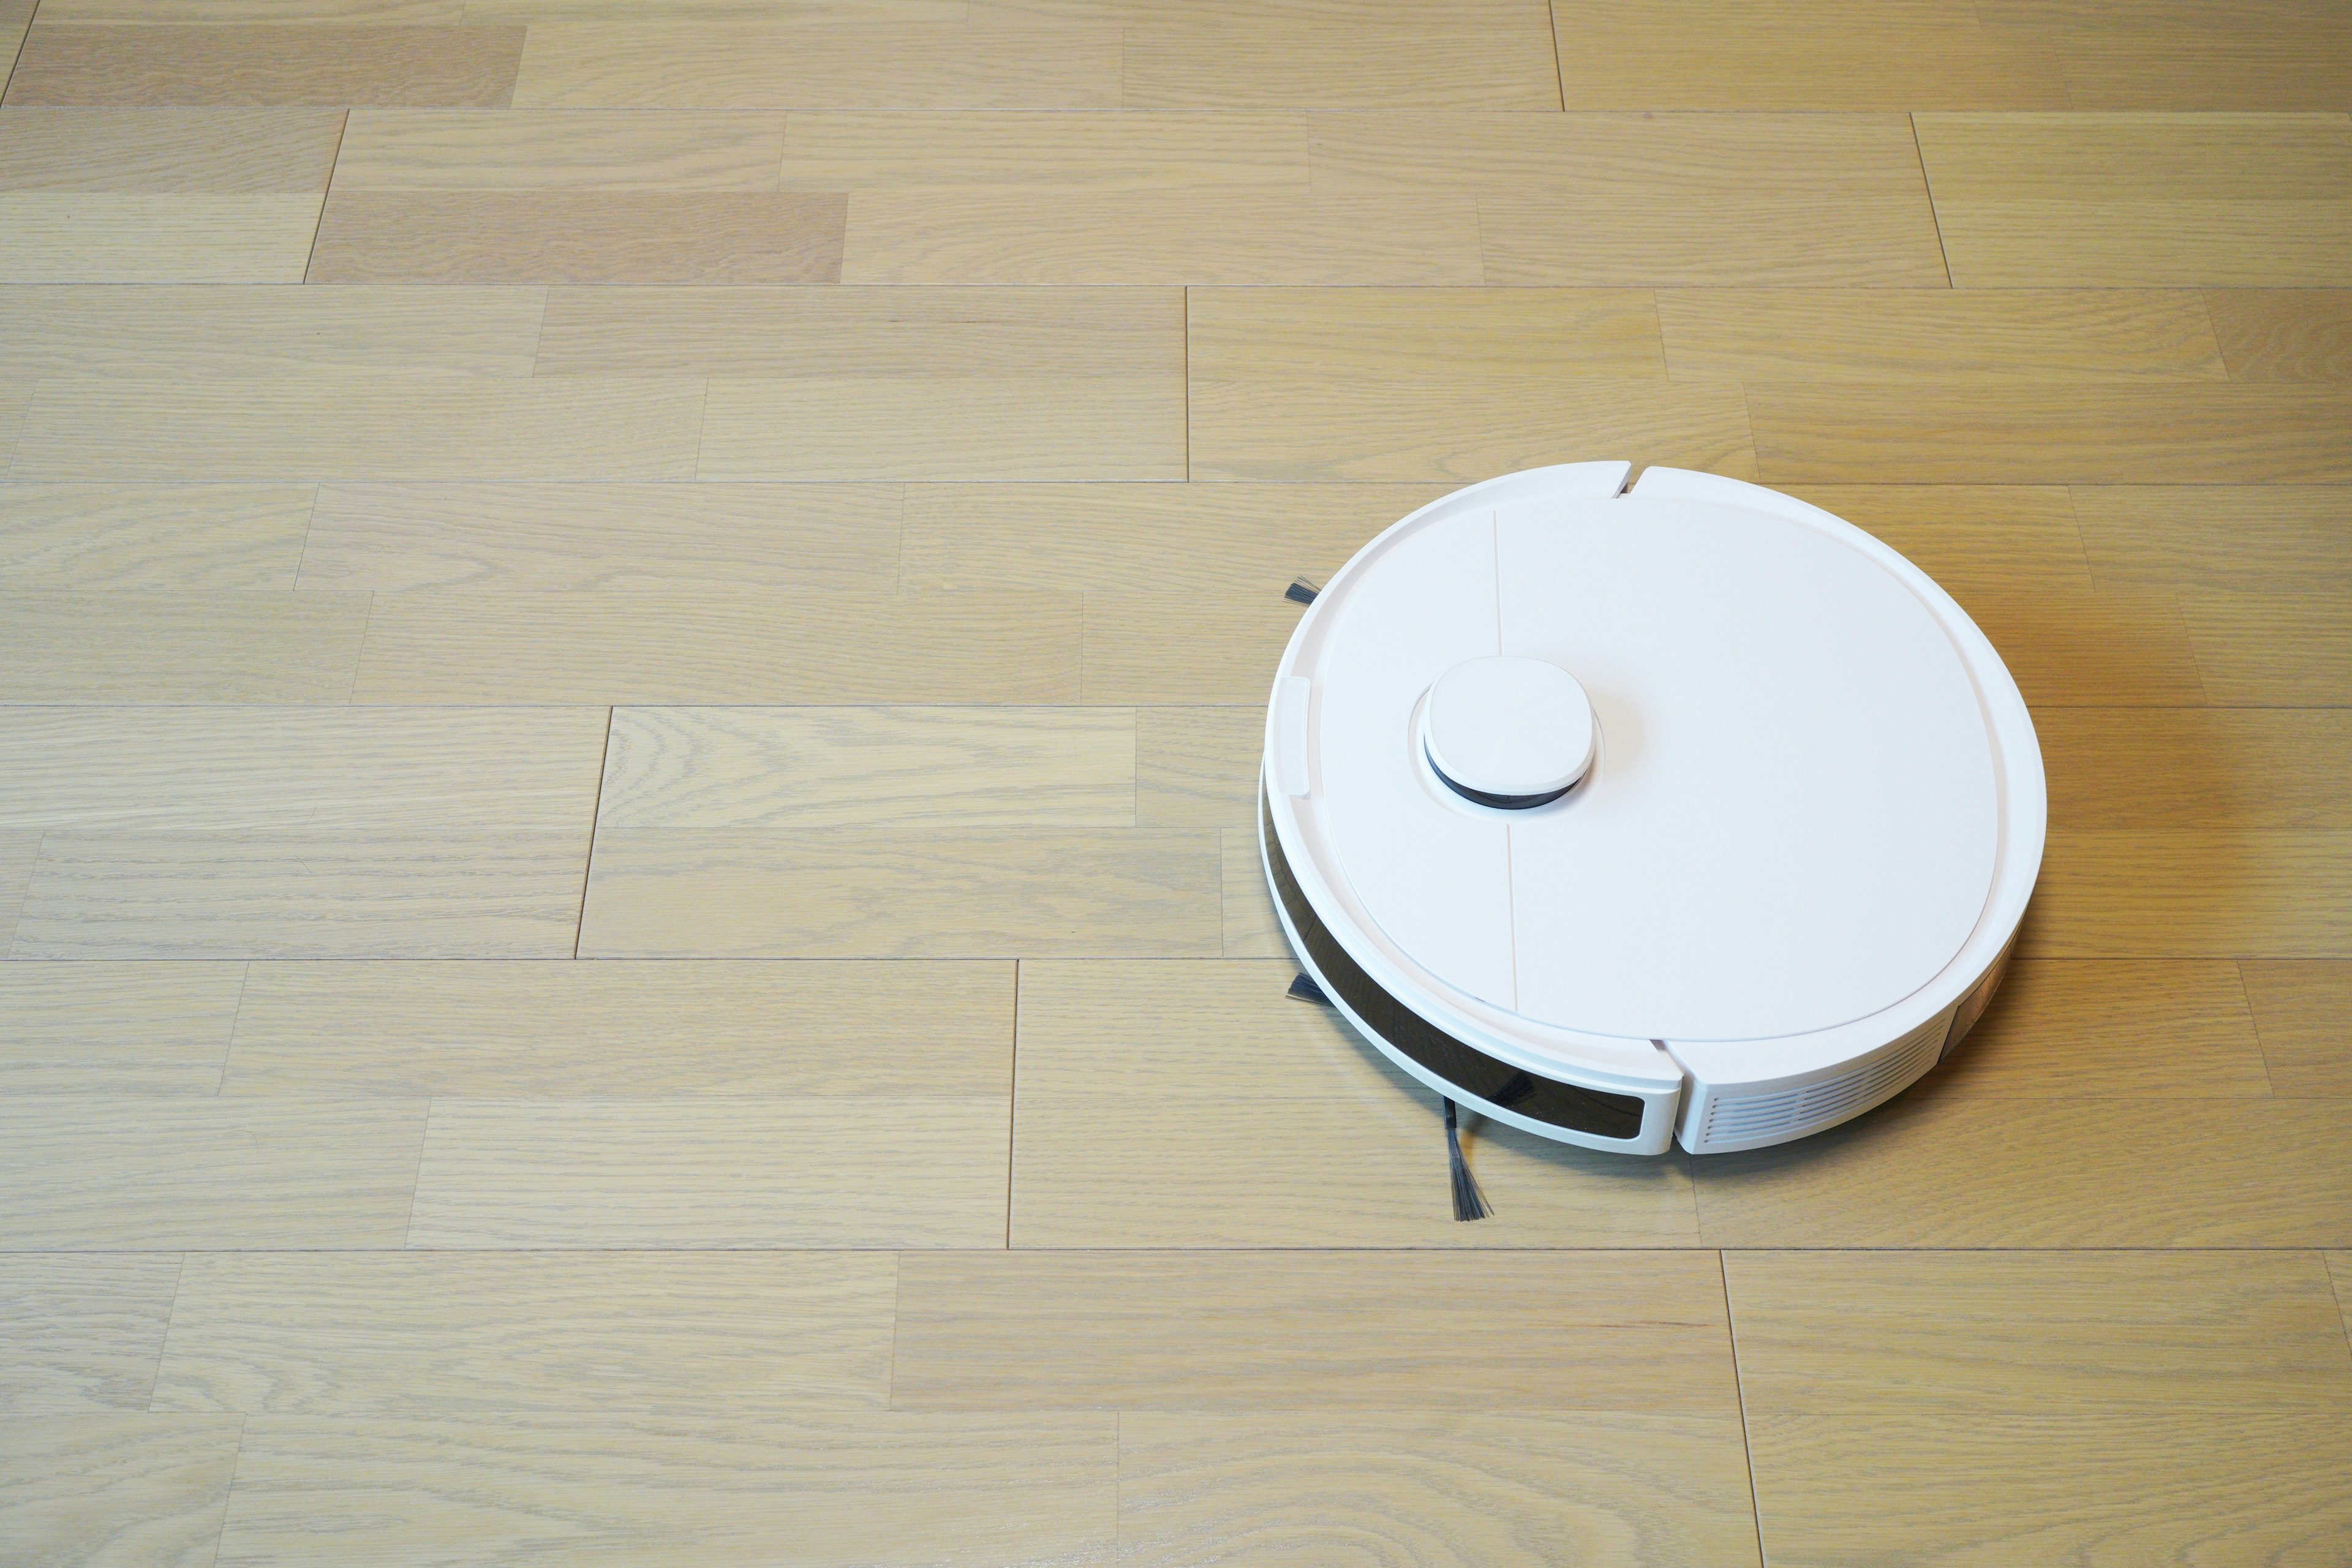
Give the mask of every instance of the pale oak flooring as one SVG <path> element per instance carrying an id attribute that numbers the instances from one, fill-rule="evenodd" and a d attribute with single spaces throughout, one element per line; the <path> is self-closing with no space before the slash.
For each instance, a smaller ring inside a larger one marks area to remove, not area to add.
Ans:
<path id="1" fill-rule="evenodd" d="M 2352 9 L 2330 0 L 44 0 L 0 3 L 0 1564 L 1165 1565 L 2343 1568 L 2352 1545 Z M 1496 1217 L 1452 1223 L 1433 1103 L 1286 985 L 1249 826 L 1259 701 L 1295 613 L 1281 591 L 1448 488 L 1527 465 L 1597 457 L 1700 468 L 1791 489 L 1892 542 L 1948 584 L 2001 647 L 2033 706 L 2053 784 L 2049 859 L 2008 990 L 1960 1056 L 1892 1106 L 1807 1144 L 1707 1161 L 1606 1159 L 1487 1128 L 1470 1145 Z"/>

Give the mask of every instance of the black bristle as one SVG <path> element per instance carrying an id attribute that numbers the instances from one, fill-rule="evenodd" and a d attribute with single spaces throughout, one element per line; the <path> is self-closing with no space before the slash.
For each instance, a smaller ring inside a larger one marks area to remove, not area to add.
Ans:
<path id="1" fill-rule="evenodd" d="M 1442 1100 L 1448 1150 L 1452 1194 L 1455 1221 L 1460 1222 L 1478 1221 L 1490 1216 L 1493 1211 L 1463 1154 L 1458 1131 L 1456 1106 L 1449 1097 Z"/>
<path id="2" fill-rule="evenodd" d="M 1286 599 L 1303 605 L 1312 605 L 1320 591 L 1303 578 L 1295 579 L 1286 591 Z"/>
<path id="3" fill-rule="evenodd" d="M 1310 1002 L 1321 1005 L 1329 1005 L 1328 998 L 1313 979 L 1302 972 L 1296 975 L 1287 991 L 1287 994 L 1290 998 Z"/>

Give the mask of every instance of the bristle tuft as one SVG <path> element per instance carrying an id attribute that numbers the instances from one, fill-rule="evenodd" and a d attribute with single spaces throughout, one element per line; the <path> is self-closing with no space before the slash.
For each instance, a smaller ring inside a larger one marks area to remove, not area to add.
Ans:
<path id="1" fill-rule="evenodd" d="M 1312 605 L 1320 591 L 1303 578 L 1294 580 L 1286 591 L 1285 598 L 1301 605 Z"/>
<path id="2" fill-rule="evenodd" d="M 1328 997 L 1310 976 L 1302 972 L 1296 975 L 1286 993 L 1288 997 L 1327 1006 L 1330 1005 Z"/>
<path id="3" fill-rule="evenodd" d="M 1455 1103 L 1449 1098 L 1442 1100 L 1449 1157 L 1450 1175 L 1454 1217 L 1457 1222 L 1477 1221 L 1491 1216 L 1493 1210 L 1465 1159 L 1460 1142 Z"/>

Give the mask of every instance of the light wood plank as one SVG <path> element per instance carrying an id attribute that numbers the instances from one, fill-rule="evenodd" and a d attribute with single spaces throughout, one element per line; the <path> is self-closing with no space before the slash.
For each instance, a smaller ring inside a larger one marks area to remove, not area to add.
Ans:
<path id="1" fill-rule="evenodd" d="M 1261 485 L 1237 484 L 950 485 L 908 486 L 905 500 L 903 568 L 908 586 L 1001 586 L 1080 593 L 1110 590 L 1185 598 L 1228 593 L 1279 598 L 1287 583 L 1302 574 L 1319 583 L 1384 527 L 1448 491 L 1445 485 Z"/>
<path id="2" fill-rule="evenodd" d="M 2352 289 L 2282 289 L 2278 290 L 2209 290 L 2203 295 L 2232 379 L 2243 381 L 2352 381 Z"/>
<path id="3" fill-rule="evenodd" d="M 2352 832 L 2223 829 L 2053 830 L 2046 851 L 2027 949 L 2041 957 L 2352 957 Z"/>
<path id="4" fill-rule="evenodd" d="M 2352 1098 L 2352 963 L 2319 962 L 2272 963 L 2249 961 L 2239 965 L 2275 1092 L 2283 1096 Z"/>
<path id="5" fill-rule="evenodd" d="M 359 110 L 352 113 L 334 164 L 337 192 L 587 190 L 774 192 L 783 153 L 785 124 L 782 115 L 563 111 Z"/>
<path id="6" fill-rule="evenodd" d="M 1316 374 L 1384 384 L 1410 384 L 1434 374 L 1468 381 L 1571 379 L 1581 376 L 1655 378 L 1665 372 L 1654 294 L 1647 289 L 1208 289 L 1192 290 L 1188 302 L 1188 352 L 1199 380 L 1287 385 Z"/>
<path id="7" fill-rule="evenodd" d="M 715 1095 L 837 1100 L 1003 1095 L 1010 1079 L 1014 975 L 1009 963 L 698 962 L 499 963 L 470 960 L 445 963 L 315 963 L 256 965 L 246 983 L 221 1087 L 225 1094 L 373 1094 L 419 1098 L 614 1099 Z"/>
<path id="8" fill-rule="evenodd" d="M 2352 481 L 2352 387 L 2275 384 L 2177 385 L 2013 384 L 1996 387 L 1776 382 L 1752 385 L 1748 397 L 1764 482 L 2187 484 Z"/>
<path id="9" fill-rule="evenodd" d="M 0 283 L 300 283 L 321 201 L 308 195 L 139 192 L 85 193 L 0 190 Z"/>
<path id="10" fill-rule="evenodd" d="M 2126 591 L 2084 593 L 2020 583 L 1995 588 L 1969 589 L 1961 603 L 1995 647 L 2035 711 L 2056 706 L 2179 706 L 2203 703 L 2207 693 L 2181 614 L 2170 595 Z"/>
<path id="11" fill-rule="evenodd" d="M 340 702 L 348 700 L 370 606 L 366 594 L 100 593 L 0 591 L 0 696 L 12 702 L 225 702 L 249 701 Z"/>
<path id="12" fill-rule="evenodd" d="M 2219 381 L 2229 375 L 2201 296 L 2189 290 L 2003 290 L 1988 292 L 1866 289 L 1661 289 L 1656 301 L 1668 364 L 1676 378 L 1782 381 L 2066 382 L 2091 380 Z"/>
<path id="13" fill-rule="evenodd" d="M 425 1126 L 425 1104 L 418 1100 L 86 1095 L 8 1097 L 0 1110 L 0 1248 L 81 1251 L 396 1247 L 403 1243 Z"/>
<path id="14" fill-rule="evenodd" d="M 2012 963 L 1997 1000 L 1947 1066 L 1973 1097 L 2052 1100 L 2095 1098 L 2263 1099 L 2273 1089 L 2236 966 L 2225 962 L 2027 960 Z"/>
<path id="15" fill-rule="evenodd" d="M 545 25 L 554 23 L 680 21 L 787 24 L 962 23 L 970 13 L 969 0 L 465 0 L 466 19 L 470 23 L 504 22 Z"/>
<path id="16" fill-rule="evenodd" d="M 2338 1244 L 2352 1234 L 2352 1155 L 2341 1135 L 2342 1105 L 2315 1100 L 2115 1099 L 2050 1101 L 1979 1097 L 1969 1091 L 1965 1047 L 1955 1062 L 1864 1118 L 1787 1146 L 1696 1161 L 1695 1179 L 1706 1244 L 1731 1247 L 2306 1247 Z"/>
<path id="17" fill-rule="evenodd" d="M 0 1038 L 0 1083 L 17 1093 L 112 1092 L 212 1094 L 218 1089 L 246 975 L 244 964 L 108 963 L 47 963 L 20 962 L 0 965 L 0 1014 L 9 1021 Z"/>
<path id="18" fill-rule="evenodd" d="M 171 109 L 32 108 L 12 100 L 0 119 L 0 191 L 40 191 L 320 194 L 327 187 L 344 120 L 340 112 L 302 109 Z"/>
<path id="19" fill-rule="evenodd" d="M 887 594 L 898 582 L 901 491 L 896 485 L 497 484 L 334 486 L 322 487 L 299 550 L 301 580 L 311 588 L 699 592 L 832 586 Z"/>
<path id="20" fill-rule="evenodd" d="M 852 195 L 843 270 L 845 282 L 887 284 L 1471 285 L 1482 281 L 1478 211 L 1463 192 L 1328 194 L 1311 193 L 1235 185 L 1145 190 L 950 186 L 858 191 Z"/>
<path id="21" fill-rule="evenodd" d="M 887 1394 L 895 1259 L 884 1254 L 621 1253 L 601 1255 L 362 1253 L 195 1256 L 180 1279 L 152 1405 L 156 1410 L 339 1415 L 452 1415 L 549 1411 L 695 1414 L 807 1407 L 880 1407 Z"/>
<path id="22" fill-rule="evenodd" d="M 404 1422 L 271 1416 L 248 1419 L 219 1560 L 224 1566 L 299 1563 L 364 1517 L 370 1554 L 383 1563 L 424 1565 L 457 1552 L 488 1559 L 549 1555 L 586 1563 L 656 1559 L 680 1568 L 713 1568 L 775 1559 L 782 1549 L 812 1564 L 951 1562 L 977 1568 L 1081 1560 L 1110 1552 L 1117 1522 L 1116 1421 L 1108 1413 L 995 1415 L 813 1413 L 744 1421 L 583 1419 L 576 1415 Z"/>
<path id="23" fill-rule="evenodd" d="M 1283 996 L 1294 971 L 1286 963 L 1105 963 L 1024 964 L 1018 1068 L 1013 1244 L 1017 1247 L 1688 1247 L 1697 1240 L 1686 1164 L 1679 1159 L 1633 1160 L 1586 1152 L 1491 1125 L 1474 1126 L 1465 1150 L 1497 1213 L 1476 1226 L 1453 1220 L 1437 1100 L 1351 1035 L 1332 1011 Z"/>
<path id="24" fill-rule="evenodd" d="M 597 821 L 604 828 L 793 830 L 845 826 L 963 829 L 1133 826 L 1136 819 L 1137 716 L 1129 709 L 996 708 L 624 708 L 614 710 Z"/>
<path id="25" fill-rule="evenodd" d="M 1990 26 L 2032 27 L 2064 71 L 2071 107 L 2088 110 L 2339 110 L 2352 99 L 2352 26 L 2329 0 L 2247 0 L 2185 6 L 2160 0 L 1997 0 L 1978 9 Z"/>
<path id="26" fill-rule="evenodd" d="M 1806 485 L 1790 492 L 1864 529 L 1895 548 L 1963 602 L 1980 595 L 1993 597 L 2054 591 L 2069 595 L 2089 592 L 2093 580 L 2068 489 L 2062 487 L 2016 486 Z"/>
<path id="27" fill-rule="evenodd" d="M 1584 0 L 1558 17 L 1562 83 L 1570 110 L 1748 110 L 2057 109 L 2070 108 L 2066 76 L 2038 28 L 1987 26 L 1982 5 L 1957 0 Z"/>
<path id="28" fill-rule="evenodd" d="M 704 191 L 556 189 L 524 191 L 335 192 L 326 203 L 308 276 L 310 282 L 816 284 L 838 280 L 845 203 L 840 196 Z"/>
<path id="29" fill-rule="evenodd" d="M 1121 1561 L 1172 1566 L 1204 1559 L 1255 1568 L 1362 1555 L 1452 1564 L 1590 1561 L 1647 1564 L 1756 1563 L 1757 1544 L 1740 1429 L 1735 1418 L 1602 1413 L 1237 1415 L 1142 1412 L 1121 1414 Z"/>
<path id="30" fill-rule="evenodd" d="M 2352 774 L 2352 711 L 2303 710 L 2131 709 L 2116 710 L 2044 708 L 2034 718 L 2049 784 L 2051 820 L 2067 828 L 2352 829 L 2352 795 L 2344 781 Z"/>
<path id="31" fill-rule="evenodd" d="M 2278 485 L 2175 487 L 2151 486 L 2075 487 L 2072 497 L 2094 575 L 2102 584 L 2264 592 L 2352 587 L 2352 487 Z"/>
<path id="32" fill-rule="evenodd" d="M 0 1427 L 0 1536 L 26 1563 L 144 1563 L 199 1566 L 212 1563 L 239 1447 L 240 1423 L 234 1418 L 116 1415 L 85 1415 L 14 1422 Z"/>
<path id="33" fill-rule="evenodd" d="M 698 1098 L 598 1101 L 436 1100 L 406 1237 L 412 1247 L 457 1248 L 832 1247 L 996 1247 L 1003 1244 L 1007 1183 L 1008 1104 L 998 1095 L 868 1100 L 852 1119 L 838 1105 L 805 1099 Z"/>
<path id="34" fill-rule="evenodd" d="M 32 832 L 12 832 L 0 830 L 0 933 L 12 937 L 33 868 L 42 835 Z"/>
<path id="35" fill-rule="evenodd" d="M 2100 1408 L 2225 1411 L 2340 1408 L 2352 1394 L 2352 1364 L 2325 1265 L 2312 1253 L 1731 1253 L 1723 1258 L 1746 1400 L 1766 1413 L 1907 1410 L 1920 1416 Z"/>
<path id="36" fill-rule="evenodd" d="M 583 956 L 925 958 L 1063 956 L 1213 956 L 1219 952 L 1219 860 L 1214 836 L 1197 830 L 1136 828 L 940 829 L 795 829 L 759 832 L 677 829 L 617 829 L 600 832 L 591 869 L 580 952 Z"/>
<path id="37" fill-rule="evenodd" d="M 1269 678 L 1297 625 L 1297 608 L 1270 582 L 1266 587 L 1200 595 L 1179 601 L 1150 593 L 1097 593 L 1086 595 L 1084 696 L 1087 702 L 1219 704 L 1264 701 Z"/>
<path id="38" fill-rule="evenodd" d="M 1133 109 L 1420 109 L 1555 110 L 1559 100 L 1547 8 L 1534 5 L 1489 5 L 1449 7 L 1445 26 L 1434 27 L 1409 12 L 1375 21 L 1356 17 L 1325 17 L 1287 8 L 1250 13 L 1230 6 L 1221 14 L 1118 5 L 1104 9 L 1125 13 L 1124 102 Z"/>
<path id="39" fill-rule="evenodd" d="M 0 290 L 0 374 L 54 376 L 255 378 L 337 371 L 374 376 L 426 374 L 528 377 L 531 373 L 544 296 L 540 289 L 445 289 L 431 292 L 387 289 L 142 287 L 21 287 Z"/>
<path id="40" fill-rule="evenodd" d="M 526 41 L 522 27 L 307 25 L 126 26 L 43 23 L 29 32 L 6 93 L 10 105 L 163 106 L 396 105 L 493 108 L 508 104 Z"/>
<path id="41" fill-rule="evenodd" d="M 551 22 L 531 26 L 512 96 L 516 108 L 1105 109 L 1119 107 L 1121 42 L 1118 29 L 1096 26 L 971 27 L 951 24 L 893 23 L 762 26 L 751 21 L 670 21 Z"/>
<path id="42" fill-rule="evenodd" d="M 18 383 L 14 384 L 0 385 L 0 453 L 12 453 L 22 426 L 24 414 L 29 404 L 33 387 L 29 383 Z"/>
<path id="43" fill-rule="evenodd" d="M 50 707 L 0 709 L 0 748 L 13 763 L 0 783 L 0 824 L 52 830 L 205 832 L 344 831 L 356 834 L 506 829 L 532 832 L 584 830 L 594 808 L 607 724 L 604 712 L 581 708 L 468 710 Z"/>
<path id="44" fill-rule="evenodd" d="M 2331 1252 L 2326 1256 L 2339 1302 L 2343 1307 L 2348 1339 L 2352 1339 L 2352 1254 Z"/>
<path id="45" fill-rule="evenodd" d="M 1266 887 L 1256 828 L 1253 826 L 1224 826 L 1219 830 L 1222 868 L 1222 956 L 1230 959 L 1255 958 L 1290 960 L 1292 953 Z"/>
<path id="46" fill-rule="evenodd" d="M 710 383 L 698 476 L 714 479 L 842 480 L 982 478 L 1010 479 L 1177 479 L 1185 477 L 1183 390 L 1175 374 L 1119 379 L 974 377 L 948 381 L 905 377 L 832 376 Z"/>
<path id="47" fill-rule="evenodd" d="M 1717 1259 L 1703 1253 L 1506 1253 L 1466 1258 L 1422 1253 L 1306 1252 L 1269 1258 L 1237 1253 L 1000 1253 L 909 1257 L 901 1262 L 890 1401 L 901 1409 L 1573 1409 L 1734 1415 L 1738 1402 Z"/>
<path id="48" fill-rule="evenodd" d="M 1256 786 L 1265 743 L 1265 716 L 1256 706 L 1153 707 L 1136 710 L 1135 813 L 1138 823 L 1155 826 L 1246 827 L 1254 822 Z"/>
<path id="49" fill-rule="evenodd" d="M 826 192 L 934 191 L 975 185 L 998 189 L 1132 191 L 1160 196 L 1178 190 L 1234 186 L 1280 188 L 1303 197 L 1308 186 L 1307 115 L 1297 113 L 1133 111 L 1040 114 L 1019 112 L 800 112 L 789 116 L 781 164 L 782 188 Z"/>
<path id="50" fill-rule="evenodd" d="M 34 0 L 0 0 L 0 72 L 11 72 L 24 36 L 29 26 L 34 9 Z"/>
<path id="51" fill-rule="evenodd" d="M 451 702 L 1055 702 L 1077 697 L 1079 606 L 1060 595 L 996 591 L 922 595 L 901 598 L 808 589 L 751 594 L 424 594 L 383 596 L 373 610 L 356 690 L 360 700 Z"/>
<path id="52" fill-rule="evenodd" d="M 50 22 L 187 25 L 210 26 L 271 22 L 362 25 L 455 25 L 461 20 L 464 0 L 47 0 L 42 7 Z"/>
<path id="53" fill-rule="evenodd" d="M 1919 114 L 1916 132 L 1954 283 L 1962 288 L 2182 286 L 2318 287 L 2352 282 L 2352 116 L 2339 113 Z"/>
<path id="54" fill-rule="evenodd" d="M 1310 158 L 1318 192 L 1432 197 L 1475 193 L 1487 284 L 1583 286 L 1759 285 L 1946 287 L 1948 279 L 1908 121 L 1901 115 L 1722 115 L 1402 113 L 1318 116 Z"/>
<path id="55" fill-rule="evenodd" d="M 38 384 L 9 473 L 11 479 L 102 480 L 462 479 L 637 479 L 692 478 L 705 388 L 697 381 L 464 377 L 360 378 L 312 373 L 251 383 L 59 379 Z"/>
<path id="56" fill-rule="evenodd" d="M 176 1254 L 33 1256 L 0 1257 L 0 1392 L 13 1418 L 148 1408 L 181 1265 Z"/>
<path id="57" fill-rule="evenodd" d="M 12 589 L 286 589 L 293 588 L 315 498 L 309 487 L 75 485 L 16 484 L 0 487 L 0 581 Z"/>
<path id="58" fill-rule="evenodd" d="M 2352 596 L 2337 586 L 2309 593 L 2246 594 L 2224 592 L 2184 592 L 2180 596 L 2182 613 L 2206 690 L 2213 701 L 2246 705 L 2352 706 Z"/>

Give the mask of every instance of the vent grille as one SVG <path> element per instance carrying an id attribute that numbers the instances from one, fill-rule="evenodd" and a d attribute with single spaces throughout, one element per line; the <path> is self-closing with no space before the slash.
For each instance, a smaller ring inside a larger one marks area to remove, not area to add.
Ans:
<path id="1" fill-rule="evenodd" d="M 1765 1095 L 1712 1098 L 1700 1139 L 1704 1147 L 1790 1137 L 1842 1121 L 1888 1098 L 1923 1073 L 1938 1058 L 1950 1015 L 1938 1015 L 1895 1043 L 1885 1052 L 1834 1079 Z"/>

